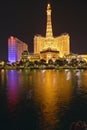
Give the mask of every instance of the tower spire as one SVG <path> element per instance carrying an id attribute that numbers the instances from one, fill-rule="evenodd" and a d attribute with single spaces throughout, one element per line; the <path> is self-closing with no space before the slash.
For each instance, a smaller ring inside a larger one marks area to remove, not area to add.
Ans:
<path id="1" fill-rule="evenodd" d="M 51 18 L 51 6 L 49 2 L 47 5 L 47 21 L 46 34 L 47 39 L 48 38 L 53 37 L 52 27 Z"/>

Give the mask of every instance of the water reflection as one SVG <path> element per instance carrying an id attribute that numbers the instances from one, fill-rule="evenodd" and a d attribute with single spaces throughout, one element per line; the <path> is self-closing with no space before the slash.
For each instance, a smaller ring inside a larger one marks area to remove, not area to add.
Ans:
<path id="1" fill-rule="evenodd" d="M 82 120 L 87 119 L 87 90 L 87 70 L 82 71 L 80 70 L 28 70 L 23 70 L 15 71 L 17 70 L 12 71 L 10 70 L 8 71 L 0 71 L 0 87 L 1 85 L 0 92 L 0 101 L 2 108 L 7 107 L 3 110 L 0 109 L 0 114 L 5 112 L 6 109 L 7 113 L 7 117 L 11 117 L 12 118 L 8 118 L 10 123 L 11 119 L 12 120 L 12 124 L 14 121 L 14 116 L 12 115 L 16 114 L 16 116 L 15 121 L 17 124 L 17 128 L 20 129 L 24 129 L 51 130 L 66 130 L 65 128 L 69 129 L 69 126 L 71 122 L 77 120 L 75 119 Z M 3 119 L 6 118 L 5 114 L 2 115 Z M 3 92 L 4 94 L 3 98 L 2 99 Z M 18 122 L 16 122 L 17 119 Z"/>
<path id="2" fill-rule="evenodd" d="M 8 71 L 7 74 L 7 82 L 8 90 L 7 94 L 8 104 L 8 108 L 11 110 L 9 111 L 14 111 L 12 110 L 16 109 L 18 102 L 19 95 L 18 94 L 18 75 L 17 71 L 10 70 L 12 71 Z"/>
<path id="3" fill-rule="evenodd" d="M 66 80 L 70 80 L 71 78 L 71 72 L 68 68 L 68 70 L 65 70 L 65 71 L 67 75 L 66 76 Z"/>
<path id="4" fill-rule="evenodd" d="M 81 87 L 81 71 L 80 70 L 76 70 L 75 77 L 77 81 L 77 86 L 80 87 Z"/>
<path id="5" fill-rule="evenodd" d="M 78 69 L 76 69 L 74 73 L 74 79 L 73 83 L 76 83 L 74 85 L 76 92 L 76 93 L 81 94 L 82 92 L 82 77 L 83 71 Z"/>
<path id="6" fill-rule="evenodd" d="M 6 70 L 2 69 L 0 71 L 0 78 L 2 86 L 4 86 L 5 82 L 6 74 L 5 76 L 5 71 Z"/>
<path id="7" fill-rule="evenodd" d="M 60 121 L 59 118 L 59 116 L 63 116 L 63 110 L 66 109 L 64 110 L 69 109 L 65 106 L 67 106 L 70 100 L 72 93 L 72 89 L 71 84 L 72 80 L 68 81 L 66 79 L 66 74 L 63 72 L 60 73 L 60 72 L 55 73 L 55 71 L 45 71 L 43 74 L 43 71 L 41 76 L 40 77 L 38 73 L 37 79 L 37 84 L 35 90 L 35 99 L 37 103 L 38 101 L 41 110 L 40 114 L 39 112 L 41 119 L 41 129 L 46 130 L 51 130 L 51 129 L 53 130 Z M 38 83 L 41 82 L 41 87 Z M 39 79 L 39 82 L 38 81 Z"/>
<path id="8" fill-rule="evenodd" d="M 86 69 L 82 75 L 82 84 L 84 95 L 85 97 L 87 94 L 87 71 Z"/>

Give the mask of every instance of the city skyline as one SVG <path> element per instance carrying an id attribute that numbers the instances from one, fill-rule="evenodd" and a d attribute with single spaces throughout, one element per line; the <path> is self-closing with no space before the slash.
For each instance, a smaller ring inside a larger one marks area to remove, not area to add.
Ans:
<path id="1" fill-rule="evenodd" d="M 46 0 L 42 1 L 38 0 L 34 2 L 30 0 L 30 1 L 27 2 L 13 1 L 10 0 L 6 2 L 1 2 L 0 9 L 0 14 L 1 18 L 0 23 L 0 59 L 7 59 L 8 37 L 12 35 L 27 43 L 29 47 L 29 52 L 33 52 L 33 41 L 34 35 L 39 34 L 40 34 L 43 36 L 45 36 L 46 32 L 45 33 L 46 27 L 46 8 L 48 1 Z M 55 37 L 62 34 L 63 33 L 69 33 L 70 35 L 70 44 L 71 52 L 75 53 L 86 54 L 87 52 L 87 41 L 86 37 L 87 33 L 87 25 L 86 4 L 84 0 L 80 2 L 80 1 L 77 0 L 77 4 L 74 0 L 73 2 L 68 0 L 64 1 L 63 0 L 57 1 L 49 0 L 51 1 L 49 1 L 52 7 L 52 20 L 53 26 L 52 24 L 54 36 Z"/>

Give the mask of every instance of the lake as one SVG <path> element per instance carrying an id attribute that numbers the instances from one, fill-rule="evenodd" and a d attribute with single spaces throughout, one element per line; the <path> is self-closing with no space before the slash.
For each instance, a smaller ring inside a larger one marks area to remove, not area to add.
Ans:
<path id="1" fill-rule="evenodd" d="M 33 70 L 6 70 L 2 69 L 1 71 L 0 69 L 0 130 L 69 130 L 71 123 L 75 121 L 82 120 L 87 122 L 87 70 L 71 70 L 67 69 L 63 70 L 37 70 L 39 69 Z"/>

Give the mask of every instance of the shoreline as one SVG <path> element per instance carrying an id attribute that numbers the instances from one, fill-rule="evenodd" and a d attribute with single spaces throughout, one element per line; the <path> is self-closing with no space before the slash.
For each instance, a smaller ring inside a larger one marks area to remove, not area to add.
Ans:
<path id="1" fill-rule="evenodd" d="M 73 70 L 74 69 L 80 69 L 78 70 L 82 69 L 87 70 L 87 67 L 3 67 L 1 68 L 0 69 L 0 70 L 4 69 L 5 70 L 20 70 L 18 69 L 25 70 L 27 69 L 32 70 L 36 69 L 41 70 L 52 70 L 53 69 L 58 70 L 69 69 Z"/>

